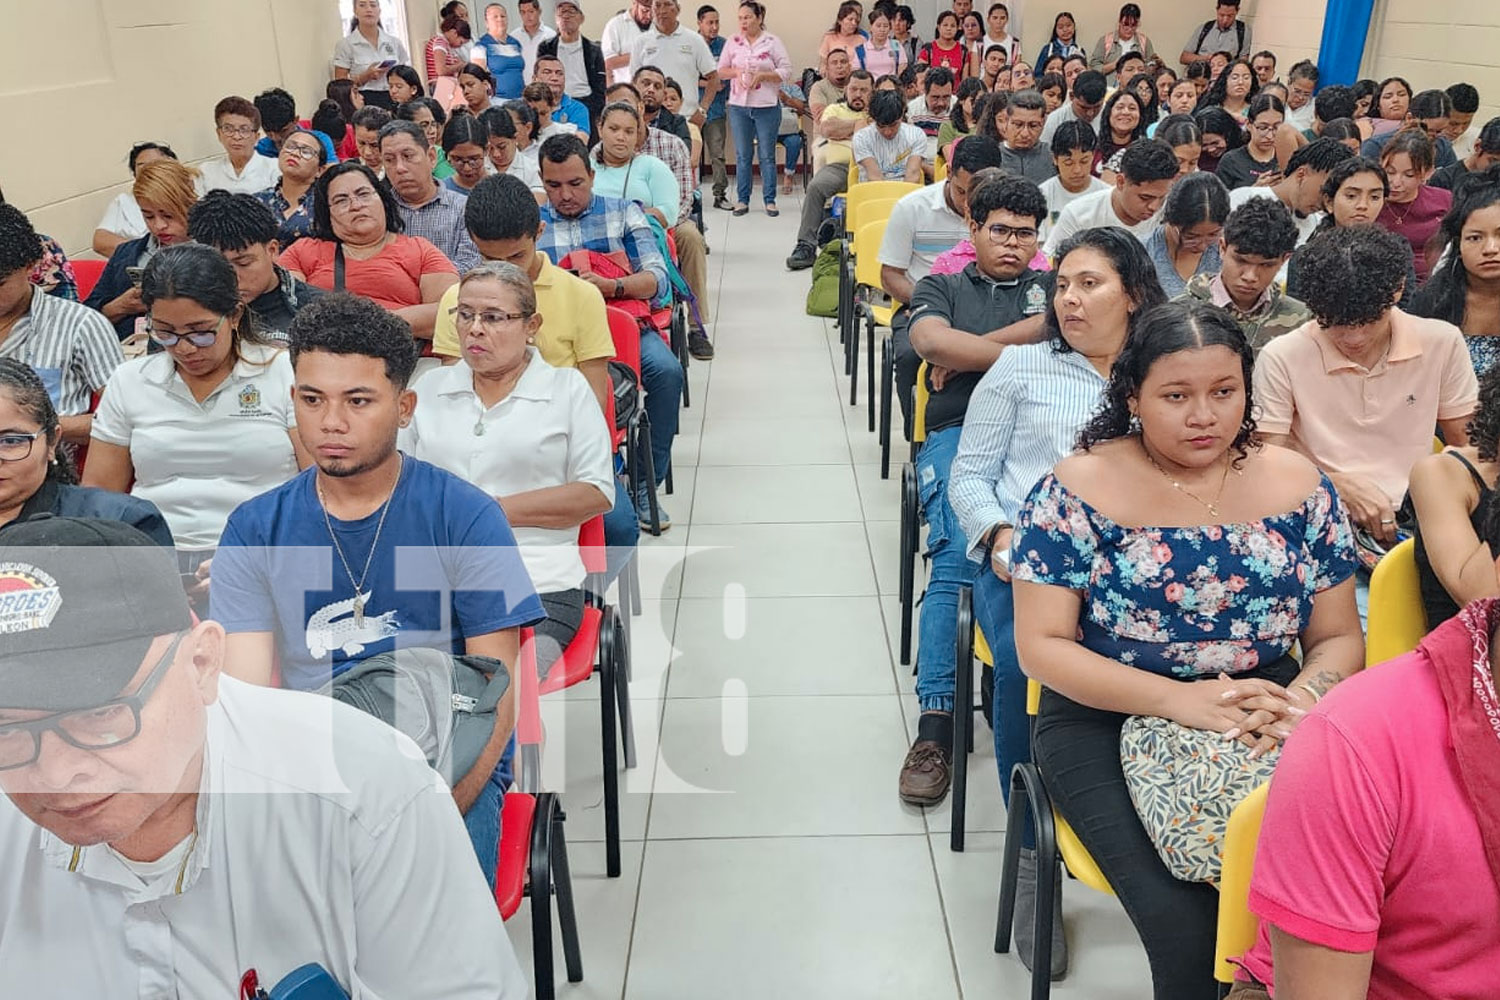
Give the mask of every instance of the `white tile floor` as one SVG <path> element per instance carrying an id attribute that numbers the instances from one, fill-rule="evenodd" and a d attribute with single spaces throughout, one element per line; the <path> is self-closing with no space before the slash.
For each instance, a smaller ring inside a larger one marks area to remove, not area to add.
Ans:
<path id="1" fill-rule="evenodd" d="M 675 526 L 659 539 L 644 539 L 646 613 L 633 621 L 634 702 L 640 766 L 622 780 L 623 877 L 604 878 L 597 689 L 592 683 L 544 704 L 549 740 L 546 785 L 563 793 L 581 929 L 586 982 L 558 985 L 561 998 L 675 999 L 1023 997 L 1028 980 L 1018 960 L 992 952 L 1003 820 L 989 729 L 979 730 L 970 769 L 967 852 L 950 853 L 948 803 L 925 813 L 896 798 L 897 772 L 916 722 L 910 670 L 895 663 L 898 477 L 880 480 L 876 438 L 866 428 L 864 387 L 851 409 L 836 329 L 803 311 L 809 275 L 785 272 L 801 197 L 781 197 L 782 218 L 709 211 L 716 361 L 690 367 L 692 397 L 674 452 L 675 495 L 662 498 Z M 1150 996 L 1145 962 L 1135 935 L 1114 900 L 1069 882 L 1063 909 L 1075 960 L 1055 997 L 1130 1000 Z M 508 927 L 524 964 L 530 967 L 530 932 L 524 907 Z"/>

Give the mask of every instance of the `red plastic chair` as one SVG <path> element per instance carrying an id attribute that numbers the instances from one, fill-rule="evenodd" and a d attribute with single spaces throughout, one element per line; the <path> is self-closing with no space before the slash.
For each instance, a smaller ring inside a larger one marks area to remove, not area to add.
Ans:
<path id="1" fill-rule="evenodd" d="M 540 791 L 540 754 L 542 731 L 539 708 L 534 635 L 532 629 L 523 629 L 520 659 L 515 674 L 517 685 L 517 716 L 516 737 L 520 752 L 519 784 L 524 790 L 505 794 L 494 898 L 503 920 L 508 920 L 519 910 L 523 897 L 531 897 L 534 980 L 538 1000 L 555 1000 L 552 929 L 552 900 L 555 895 L 568 982 L 582 982 L 583 976 L 580 947 L 563 824 L 565 817 L 556 794 Z"/>
<path id="2" fill-rule="evenodd" d="M 70 261 L 76 282 L 78 298 L 80 302 L 84 301 L 94 289 L 104 270 L 107 262 L 103 260 L 81 260 L 75 259 Z"/>
<path id="3" fill-rule="evenodd" d="M 606 569 L 602 517 L 595 517 L 581 526 L 579 534 L 580 554 L 592 581 L 585 587 L 589 595 L 578 631 L 540 684 L 541 695 L 551 694 L 587 681 L 597 670 L 600 677 L 601 736 L 605 818 L 606 872 L 612 878 L 621 875 L 618 771 L 620 766 L 620 745 L 623 741 L 624 766 L 633 769 L 637 764 L 629 697 L 627 645 L 618 615 L 603 598 L 602 575 Z"/>
<path id="4" fill-rule="evenodd" d="M 650 440 L 650 422 L 642 405 L 626 430 L 615 430 L 615 443 L 617 451 L 623 443 L 625 451 L 626 479 L 632 499 L 645 489 L 651 515 L 651 533 L 657 537 L 661 533 L 658 503 L 654 489 L 646 489 L 646 484 L 655 484 L 655 472 Z M 606 307 L 606 314 L 616 354 L 615 360 L 627 365 L 635 375 L 638 386 L 642 385 L 640 350 L 641 331 L 636 319 L 628 313 L 615 307 Z M 638 613 L 640 609 L 632 604 L 632 613 Z M 612 412 L 610 426 L 615 426 Z"/>

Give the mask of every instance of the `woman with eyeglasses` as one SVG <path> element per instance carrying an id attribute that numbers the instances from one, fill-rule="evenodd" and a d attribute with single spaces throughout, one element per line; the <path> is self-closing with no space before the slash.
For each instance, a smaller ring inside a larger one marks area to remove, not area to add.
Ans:
<path id="1" fill-rule="evenodd" d="M 314 184 L 327 163 L 326 148 L 313 132 L 299 127 L 287 135 L 278 157 L 282 175 L 274 186 L 256 193 L 255 197 L 275 212 L 278 222 L 277 244 L 284 249 L 310 233 L 314 214 Z"/>
<path id="2" fill-rule="evenodd" d="M 544 676 L 576 633 L 582 618 L 585 571 L 577 546 L 579 525 L 611 509 L 614 497 L 611 436 L 591 387 L 579 370 L 547 365 L 533 344 L 541 322 L 534 287 L 526 272 L 507 262 L 489 262 L 469 271 L 462 279 L 453 315 L 462 356 L 456 364 L 431 371 L 413 386 L 419 400 L 411 422 L 400 434 L 401 451 L 466 479 L 496 499 L 514 532 L 523 560 L 548 617 L 536 626 L 538 671 Z"/>
<path id="3" fill-rule="evenodd" d="M 83 484 L 133 495 L 152 502 L 165 517 L 173 535 L 186 590 L 195 603 L 206 601 L 211 558 L 229 514 L 242 502 L 283 483 L 310 461 L 297 439 L 291 396 L 293 373 L 285 353 L 258 333 L 251 314 L 240 302 L 235 269 L 219 251 L 198 243 L 165 249 L 146 266 L 140 290 L 151 338 L 161 351 L 123 363 L 111 376 L 94 419 Z"/>
<path id="4" fill-rule="evenodd" d="M 393 192 L 361 162 L 349 161 L 326 170 L 316 184 L 312 233 L 282 253 L 278 263 L 296 278 L 326 290 L 350 292 L 368 298 L 409 322 L 416 337 L 430 341 L 435 323 L 438 300 L 459 279 L 455 267 L 441 251 L 425 238 L 406 235 Z"/>
<path id="5" fill-rule="evenodd" d="M 1194 172 L 1175 182 L 1165 200 L 1161 215 L 1162 224 L 1146 242 L 1146 251 L 1152 262 L 1159 282 L 1168 298 L 1175 298 L 1186 290 L 1187 282 L 1199 274 L 1214 275 L 1222 268 L 1219 245 L 1224 226 L 1230 212 L 1229 193 L 1215 175 L 1204 172 Z"/>
<path id="6" fill-rule="evenodd" d="M 258 155 L 255 150 L 261 124 L 260 113 L 253 103 L 243 97 L 229 96 L 219 101 L 214 110 L 216 135 L 225 155 L 207 161 L 199 166 L 200 176 L 198 191 L 200 196 L 208 190 L 220 188 L 236 193 L 253 194 L 275 183 L 277 171 L 273 158 Z"/>
<path id="7" fill-rule="evenodd" d="M 490 135 L 489 130 L 482 119 L 471 115 L 455 115 L 443 129 L 441 147 L 455 173 L 442 181 L 443 185 L 453 191 L 467 195 L 486 175 L 486 156 Z M 501 109 L 487 109 L 485 114 L 505 114 Z"/>
<path id="8" fill-rule="evenodd" d="M 1268 93 L 1257 96 L 1250 104 L 1247 117 L 1248 144 L 1224 154 L 1215 172 L 1226 188 L 1231 189 L 1273 183 L 1280 179 L 1281 168 L 1277 157 L 1276 136 L 1285 118 L 1285 105 L 1279 98 Z"/>
<path id="9" fill-rule="evenodd" d="M 60 419 L 43 382 L 35 370 L 17 358 L 0 358 L 0 527 L 46 512 L 58 516 L 116 520 L 132 525 L 166 548 L 174 545 L 172 534 L 160 512 L 147 500 L 101 489 L 79 486 L 70 455 L 61 447 Z"/>

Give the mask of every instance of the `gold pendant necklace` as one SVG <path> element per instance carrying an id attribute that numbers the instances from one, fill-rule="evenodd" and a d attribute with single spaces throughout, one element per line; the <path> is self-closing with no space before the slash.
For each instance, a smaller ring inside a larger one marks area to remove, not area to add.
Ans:
<path id="1" fill-rule="evenodd" d="M 375 534 L 361 574 L 357 581 L 333 529 L 327 507 L 327 502 L 320 484 L 315 484 L 326 527 L 333 545 L 354 591 L 352 608 L 354 625 L 361 628 L 364 624 L 365 595 L 363 589 L 383 530 L 383 526 L 404 468 L 404 456 L 398 468 L 398 474 L 390 492 L 382 507 Z"/>
<path id="2" fill-rule="evenodd" d="M 1202 505 L 1208 512 L 1210 516 L 1217 519 L 1221 516 L 1218 504 L 1222 497 L 1232 463 L 1226 455 L 1224 471 L 1218 488 L 1212 500 L 1206 500 L 1183 485 L 1163 468 L 1151 454 L 1142 440 L 1141 444 L 1142 450 L 1149 462 L 1169 483 L 1174 489 Z"/>

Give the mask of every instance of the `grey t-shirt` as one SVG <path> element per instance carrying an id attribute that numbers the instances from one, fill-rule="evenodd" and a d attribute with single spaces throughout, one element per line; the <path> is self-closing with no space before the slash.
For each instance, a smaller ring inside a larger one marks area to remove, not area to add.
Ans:
<path id="1" fill-rule="evenodd" d="M 1001 167 L 1038 185 L 1056 175 L 1056 168 L 1049 149 L 1040 145 L 1024 150 L 1017 150 L 1005 145 L 1001 147 Z"/>

